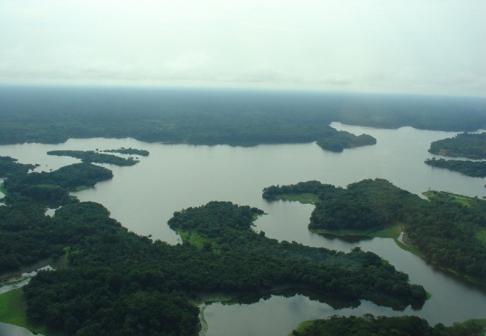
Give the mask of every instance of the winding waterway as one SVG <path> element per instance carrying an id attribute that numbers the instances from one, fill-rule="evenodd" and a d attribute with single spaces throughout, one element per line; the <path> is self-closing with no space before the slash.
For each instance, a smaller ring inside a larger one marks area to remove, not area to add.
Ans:
<path id="1" fill-rule="evenodd" d="M 40 163 L 39 170 L 55 169 L 78 160 L 46 155 L 47 150 L 62 149 L 109 149 L 124 146 L 150 150 L 150 156 L 141 158 L 141 163 L 131 167 L 108 166 L 113 170 L 114 179 L 97 184 L 94 188 L 75 193 L 80 200 L 99 202 L 108 208 L 113 216 L 132 231 L 174 244 L 180 242 L 179 238 L 166 224 L 173 212 L 186 207 L 200 205 L 212 200 L 228 200 L 241 204 L 259 207 L 267 213 L 256 221 L 255 230 L 264 230 L 267 236 L 281 240 L 295 241 L 308 245 L 346 251 L 358 246 L 367 251 L 373 251 L 410 276 L 411 282 L 423 285 L 432 296 L 421 310 L 415 311 L 409 308 L 402 313 L 364 301 L 359 307 L 335 310 L 327 304 L 314 301 L 300 295 L 289 297 L 273 296 L 253 304 L 234 305 L 212 304 L 203 307 L 204 318 L 208 325 L 207 336 L 227 335 L 230 329 L 232 335 L 287 335 L 300 321 L 338 314 L 345 315 L 371 313 L 383 315 L 414 314 L 424 317 L 431 322 L 448 324 L 470 318 L 486 318 L 486 294 L 435 269 L 416 256 L 399 248 L 392 239 L 377 238 L 355 243 L 327 239 L 310 232 L 306 229 L 313 206 L 283 201 L 268 203 L 261 198 L 262 188 L 274 184 L 288 184 L 311 179 L 342 186 L 366 178 L 386 178 L 399 187 L 418 194 L 430 189 L 447 191 L 481 197 L 486 196 L 485 180 L 427 166 L 422 162 L 433 155 L 426 152 L 432 141 L 453 135 L 447 132 L 423 131 L 407 127 L 396 130 L 387 130 L 349 126 L 335 123 L 334 127 L 356 133 L 367 133 L 377 138 L 377 145 L 349 150 L 337 154 L 323 151 L 315 144 L 263 145 L 252 147 L 171 145 L 145 143 L 130 139 L 72 139 L 63 144 L 55 145 L 31 144 L 0 146 L 0 154 L 14 157 L 25 163 Z"/>

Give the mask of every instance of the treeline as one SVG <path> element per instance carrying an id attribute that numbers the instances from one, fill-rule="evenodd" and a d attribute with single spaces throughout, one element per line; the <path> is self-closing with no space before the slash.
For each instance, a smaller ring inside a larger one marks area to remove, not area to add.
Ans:
<path id="1" fill-rule="evenodd" d="M 339 188 L 314 181 L 287 186 L 275 186 L 264 189 L 263 197 L 269 200 L 278 199 L 281 195 L 311 193 L 317 195 L 318 200 L 312 213 L 309 228 L 319 231 L 320 230 L 336 232 L 350 230 L 355 233 L 377 231 L 394 224 L 404 225 L 407 241 L 417 247 L 426 260 L 444 269 L 464 275 L 476 282 L 482 283 L 486 282 L 486 244 L 484 238 L 486 234 L 486 201 L 448 193 L 428 192 L 429 200 L 424 200 L 415 195 L 401 189 L 382 179 L 366 180 L 351 184 L 346 188 Z"/>
<path id="2" fill-rule="evenodd" d="M 324 142 L 328 135 L 332 137 L 334 132 L 328 125 L 333 121 L 365 126 L 392 128 L 408 126 L 424 129 L 453 130 L 466 131 L 486 127 L 486 101 L 482 99 L 379 95 L 316 94 L 203 90 L 144 90 L 114 89 L 10 88 L 2 87 L 0 91 L 0 98 L 2 102 L 0 132 L 0 144 L 31 142 L 54 143 L 64 142 L 69 138 L 109 137 L 114 138 L 132 137 L 143 141 L 175 143 L 206 144 L 255 145 L 265 143 L 302 143 L 316 141 Z"/>
<path id="3" fill-rule="evenodd" d="M 452 138 L 448 138 L 432 142 L 430 147 L 429 152 L 433 154 L 452 157 L 463 157 L 471 159 L 486 159 L 486 133 L 481 133 L 477 134 L 471 133 L 461 133 Z"/>
<path id="4" fill-rule="evenodd" d="M 27 203 L 33 203 L 51 207 L 56 207 L 71 201 L 72 199 L 68 193 L 80 187 L 90 187 L 99 182 L 111 179 L 113 175 L 109 169 L 87 163 L 79 163 L 66 166 L 51 172 L 13 173 L 9 173 L 7 178 L 4 182 L 4 186 L 7 191 L 6 201 L 11 204 Z"/>
<path id="5" fill-rule="evenodd" d="M 67 150 L 54 150 L 46 153 L 49 155 L 62 156 L 66 156 L 76 158 L 81 160 L 86 163 L 102 163 L 115 165 L 120 166 L 130 166 L 134 165 L 140 161 L 130 158 L 125 158 L 114 155 L 109 154 L 105 154 L 93 151 Z"/>
<path id="6" fill-rule="evenodd" d="M 130 148 L 120 147 L 122 148 L 115 149 L 103 150 L 103 152 L 114 153 L 116 153 L 130 155 L 149 156 L 149 151 L 145 150 L 137 149 L 129 147 Z"/>
<path id="7" fill-rule="evenodd" d="M 407 316 L 403 317 L 374 317 L 371 315 L 366 315 L 362 317 L 339 317 L 335 316 L 328 319 L 317 320 L 305 322 L 296 330 L 292 331 L 292 336 L 391 336 L 389 335 L 398 336 L 483 336 L 485 329 L 481 323 L 474 321 L 469 321 L 461 323 L 457 323 L 449 327 L 439 324 L 434 326 L 430 326 L 427 321 L 418 317 Z"/>
<path id="8" fill-rule="evenodd" d="M 0 156 L 0 177 L 6 177 L 13 174 L 24 174 L 33 169 L 37 166 L 36 165 L 28 164 L 21 164 L 15 159 L 10 157 L 4 156 Z"/>
<path id="9" fill-rule="evenodd" d="M 424 163 L 433 167 L 447 169 L 453 171 L 458 172 L 464 175 L 474 177 L 486 177 L 486 161 L 480 161 L 458 160 L 450 160 L 431 158 L 433 159 L 427 159 Z M 485 139 L 485 146 L 486 144 L 486 137 Z"/>

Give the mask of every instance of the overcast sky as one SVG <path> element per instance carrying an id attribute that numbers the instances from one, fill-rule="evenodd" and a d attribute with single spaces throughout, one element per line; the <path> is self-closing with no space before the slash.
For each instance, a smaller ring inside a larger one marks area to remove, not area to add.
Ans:
<path id="1" fill-rule="evenodd" d="M 274 0 L 158 0 L 0 0 L 0 83 L 133 84 L 158 84 L 167 85 L 288 88 L 351 91 L 388 91 L 412 93 L 486 96 L 486 0 L 302 0 L 296 1 Z"/>

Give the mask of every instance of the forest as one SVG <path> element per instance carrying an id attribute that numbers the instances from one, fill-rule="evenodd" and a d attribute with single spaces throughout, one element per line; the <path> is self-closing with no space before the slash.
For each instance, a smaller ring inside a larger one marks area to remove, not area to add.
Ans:
<path id="1" fill-rule="evenodd" d="M 430 147 L 429 152 L 433 154 L 452 157 L 462 157 L 472 159 L 486 159 L 486 133 L 461 133 L 452 138 L 448 138 L 432 142 Z"/>
<path id="2" fill-rule="evenodd" d="M 339 131 L 320 138 L 316 141 L 318 145 L 325 150 L 336 152 L 342 152 L 344 149 L 372 145 L 376 144 L 376 139 L 371 136 L 366 134 L 362 134 L 357 136 L 351 133 L 344 131 Z"/>
<path id="3" fill-rule="evenodd" d="M 33 173 L 19 178 L 15 172 L 23 168 L 13 166 L 5 173 L 8 204 L 0 207 L 0 273 L 10 272 L 47 258 L 61 258 L 65 260 L 57 270 L 40 272 L 23 290 L 27 316 L 31 323 L 70 335 L 160 335 L 197 335 L 200 327 L 196 303 L 209 294 L 225 294 L 236 300 L 250 302 L 274 293 L 289 295 L 301 292 L 332 304 L 346 306 L 359 304 L 359 299 L 365 299 L 400 310 L 409 305 L 420 307 L 427 297 L 423 287 L 410 284 L 407 275 L 398 271 L 375 254 L 356 249 L 348 254 L 270 239 L 252 230 L 251 226 L 256 217 L 262 214 L 261 210 L 228 202 L 211 202 L 205 205 L 176 212 L 168 224 L 183 237 L 184 244 L 172 246 L 130 232 L 109 216 L 109 212 L 100 204 L 69 199 L 64 201 L 53 217 L 45 216 L 45 203 L 34 198 L 28 200 L 10 196 L 18 179 L 24 185 L 31 183 L 53 183 L 62 188 L 69 188 L 83 182 L 84 173 L 77 173 L 82 178 L 67 178 L 60 170 L 76 168 L 70 176 L 76 176 L 76 171 L 90 170 L 94 166 L 81 162 L 50 173 Z"/>
<path id="4" fill-rule="evenodd" d="M 266 200 L 288 199 L 288 194 L 313 194 L 318 197 L 310 219 L 309 228 L 319 233 L 334 232 L 346 234 L 365 234 L 398 224 L 402 226 L 408 243 L 412 244 L 428 262 L 443 269 L 463 276 L 474 283 L 486 284 L 486 200 L 441 192 L 427 192 L 428 201 L 397 187 L 382 178 L 353 183 L 344 188 L 336 187 L 315 181 L 304 182 L 287 186 L 272 186 L 264 189 L 263 196 Z"/>
<path id="5" fill-rule="evenodd" d="M 8 193 L 5 199 L 8 204 L 28 204 L 33 203 L 53 208 L 72 201 L 72 198 L 68 192 L 81 188 L 94 186 L 98 182 L 109 180 L 113 177 L 111 170 L 88 163 L 78 163 L 62 167 L 57 170 L 50 172 L 38 172 L 26 173 L 26 171 L 6 174 L 7 178 L 4 182 L 4 187 Z"/>
<path id="6" fill-rule="evenodd" d="M 149 156 L 149 151 L 140 149 L 133 148 L 129 147 L 130 148 L 120 147 L 122 148 L 114 149 L 103 150 L 103 152 L 110 153 L 115 153 L 129 155 Z"/>
<path id="7" fill-rule="evenodd" d="M 458 172 L 464 175 L 474 177 L 486 177 L 486 161 L 481 161 L 459 160 L 449 160 L 432 158 L 425 161 L 426 164 L 437 168 L 447 169 L 453 171 Z"/>
<path id="8" fill-rule="evenodd" d="M 134 159 L 130 157 L 126 158 L 114 155 L 101 153 L 93 151 L 67 150 L 54 150 L 46 152 L 49 155 L 62 156 L 66 156 L 75 158 L 79 159 L 83 162 L 88 163 L 102 163 L 115 165 L 120 166 L 130 166 L 134 165 L 140 161 Z"/>
<path id="9" fill-rule="evenodd" d="M 486 127 L 486 99 L 462 98 L 347 94 L 288 93 L 248 91 L 188 90 L 129 90 L 125 89 L 25 88 L 0 88 L 0 98 L 2 102 L 0 132 L 0 144 L 9 144 L 29 142 L 60 143 L 70 138 L 85 138 L 96 137 L 117 138 L 132 137 L 139 140 L 150 142 L 205 144 L 254 145 L 268 143 L 303 143 L 317 141 L 325 143 L 328 137 L 339 137 L 330 142 L 344 141 L 344 145 L 350 141 L 349 135 L 338 135 L 328 124 L 335 121 L 356 125 L 389 128 L 411 126 L 422 129 L 468 131 Z M 358 142 L 372 140 L 361 137 Z"/>
<path id="10" fill-rule="evenodd" d="M 375 317 L 371 315 L 366 315 L 362 317 L 339 317 L 335 316 L 328 319 L 324 319 L 304 322 L 300 325 L 298 329 L 292 332 L 291 336 L 391 336 L 389 335 L 398 336 L 482 336 L 485 330 L 484 322 L 478 321 L 468 321 L 454 324 L 453 326 L 447 327 L 441 324 L 430 326 L 427 321 L 418 317 L 409 316 L 399 317 Z"/>

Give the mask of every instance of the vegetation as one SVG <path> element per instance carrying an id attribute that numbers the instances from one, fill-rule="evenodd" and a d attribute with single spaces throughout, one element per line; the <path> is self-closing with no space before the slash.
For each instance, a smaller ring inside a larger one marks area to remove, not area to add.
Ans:
<path id="1" fill-rule="evenodd" d="M 195 245 L 193 240 L 185 241 L 184 245 L 170 246 L 159 241 L 155 242 L 129 232 L 109 216 L 108 211 L 98 204 L 74 202 L 59 208 L 53 218 L 34 213 L 31 217 L 44 222 L 40 225 L 24 218 L 24 212 L 9 206 L 2 208 L 2 230 L 18 236 L 33 236 L 37 232 L 41 232 L 32 243 L 52 247 L 52 254 L 66 253 L 67 264 L 57 271 L 41 272 L 24 289 L 28 322 L 67 334 L 86 335 L 112 335 L 155 334 L 196 335 L 199 329 L 198 310 L 191 302 L 210 293 L 243 297 L 247 300 L 255 300 L 272 292 L 277 288 L 285 288 L 288 294 L 299 292 L 311 293 L 325 299 L 331 296 L 347 304 L 357 304 L 364 298 L 399 308 L 408 304 L 421 305 L 425 299 L 424 288 L 407 284 L 407 277 L 372 253 L 355 250 L 348 254 L 272 240 L 251 230 L 251 223 L 260 210 L 227 202 L 212 202 L 197 208 L 190 208 L 174 214 L 170 222 L 172 228 L 194 234 L 200 238 Z M 11 238 L 11 246 L 0 254 L 8 259 L 15 250 L 25 258 L 31 251 L 31 246 L 24 248 L 24 241 Z"/>
<path id="2" fill-rule="evenodd" d="M 430 147 L 429 152 L 434 154 L 452 157 L 463 157 L 473 159 L 486 159 L 486 133 L 473 134 L 469 133 L 464 133 L 454 136 L 456 137 L 439 140 L 432 143 Z"/>
<path id="3" fill-rule="evenodd" d="M 319 139 L 316 143 L 323 149 L 335 152 L 341 152 L 345 149 L 376 144 L 376 139 L 370 135 L 364 134 L 357 136 L 351 133 L 344 131 L 337 131 L 333 132 L 329 132 L 326 136 Z"/>
<path id="4" fill-rule="evenodd" d="M 281 196 L 293 195 L 297 199 L 300 194 L 314 194 L 318 199 L 310 220 L 309 228 L 320 233 L 357 237 L 370 236 L 391 236 L 396 239 L 397 227 L 403 228 L 409 248 L 415 250 L 428 261 L 441 268 L 464 276 L 475 283 L 484 284 L 486 280 L 486 246 L 484 242 L 484 234 L 486 227 L 486 201 L 475 198 L 441 192 L 427 192 L 428 200 L 424 200 L 381 179 L 365 180 L 351 184 L 346 189 L 323 184 L 316 181 L 304 182 L 288 186 L 274 186 L 264 189 L 263 197 L 269 201 L 277 199 Z"/>
<path id="5" fill-rule="evenodd" d="M 473 177 L 486 177 L 486 161 L 480 161 L 458 160 L 453 160 L 437 159 L 433 158 L 425 161 L 425 163 L 433 167 L 442 168 L 461 173 L 461 174 Z"/>
<path id="6" fill-rule="evenodd" d="M 411 126 L 423 129 L 467 131 L 486 127 L 486 103 L 485 99 L 381 95 L 293 93 L 202 90 L 139 90 L 127 89 L 25 88 L 13 88 L 3 87 L 0 91 L 2 106 L 0 113 L 0 144 L 7 144 L 27 142 L 56 143 L 64 142 L 69 138 L 81 138 L 98 137 L 120 138 L 129 137 L 150 142 L 205 144 L 255 145 L 265 143 L 302 143 L 316 141 L 324 141 L 323 137 L 334 136 L 332 129 L 328 125 L 333 121 L 357 125 L 388 128 Z"/>
<path id="7" fill-rule="evenodd" d="M 129 155 L 149 156 L 149 151 L 145 150 L 137 149 L 129 147 L 131 148 L 120 147 L 122 148 L 107 150 L 103 150 L 103 152 L 114 153 L 124 154 Z"/>
<path id="8" fill-rule="evenodd" d="M 204 206 L 176 212 L 168 224 L 183 235 L 184 244 L 172 246 L 131 233 L 110 217 L 108 211 L 99 204 L 72 199 L 57 210 L 53 218 L 44 214 L 45 205 L 40 200 L 11 198 L 7 205 L 0 207 L 0 272 L 5 273 L 47 258 L 63 257 L 64 265 L 55 271 L 41 272 L 23 289 L 23 300 L 25 309 L 26 323 L 44 326 L 49 329 L 70 335 L 129 335 L 140 334 L 195 335 L 199 332 L 198 308 L 192 303 L 212 294 L 231 296 L 246 301 L 256 300 L 271 293 L 307 293 L 324 300 L 337 299 L 344 305 L 358 304 L 361 298 L 397 308 L 403 308 L 410 304 L 416 307 L 422 305 L 427 296 L 422 286 L 409 285 L 407 275 L 403 274 L 374 254 L 357 249 L 348 254 L 269 239 L 251 229 L 252 222 L 263 211 L 226 202 L 211 202 Z M 24 184 L 55 181 L 59 187 L 70 187 L 78 184 L 63 174 L 56 171 L 51 173 L 33 173 L 21 175 Z M 11 186 L 20 177 L 11 174 L 6 181 Z M 82 162 L 79 167 L 90 165 Z"/>
<path id="9" fill-rule="evenodd" d="M 482 336 L 486 330 L 482 324 L 477 321 L 469 321 L 461 323 L 457 323 L 450 327 L 445 327 L 442 323 L 432 327 L 423 319 L 411 316 L 397 317 L 374 317 L 370 314 L 363 317 L 339 317 L 335 316 L 328 319 L 309 321 L 300 325 L 298 329 L 292 332 L 291 336 L 387 336 L 391 335 L 398 336 Z"/>
<path id="10" fill-rule="evenodd" d="M 56 150 L 47 152 L 48 155 L 63 156 L 67 156 L 76 158 L 81 160 L 86 163 L 102 163 L 111 164 L 119 166 L 130 166 L 134 165 L 139 162 L 132 158 L 125 158 L 114 155 L 106 154 L 101 153 L 93 151 L 64 150 Z"/>
<path id="11" fill-rule="evenodd" d="M 16 159 L 9 157 L 4 156 L 0 156 L 0 177 L 5 177 L 12 174 L 24 174 L 28 172 L 30 170 L 35 168 L 35 165 L 27 164 L 22 164 L 18 163 Z"/>
<path id="12" fill-rule="evenodd" d="M 263 197 L 268 200 L 272 200 L 279 195 L 310 193 L 316 195 L 319 200 L 311 216 L 309 228 L 316 230 L 370 230 L 377 231 L 406 220 L 411 206 L 412 207 L 420 201 L 419 197 L 395 187 L 388 181 L 382 179 L 366 180 L 348 185 L 347 189 L 322 184 L 317 181 L 304 182 L 288 186 L 264 188 Z"/>
<path id="13" fill-rule="evenodd" d="M 22 202 L 26 204 L 33 202 L 51 207 L 56 207 L 71 201 L 69 192 L 80 187 L 90 187 L 99 182 L 111 179 L 113 175 L 111 171 L 105 168 L 87 163 L 79 163 L 66 166 L 51 172 L 15 173 L 9 173 L 7 178 L 4 183 L 5 187 L 8 192 L 6 199 L 8 203 L 18 203 Z"/>

